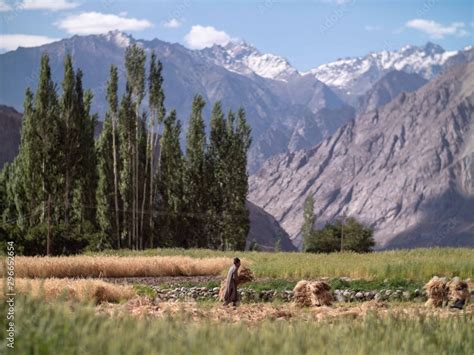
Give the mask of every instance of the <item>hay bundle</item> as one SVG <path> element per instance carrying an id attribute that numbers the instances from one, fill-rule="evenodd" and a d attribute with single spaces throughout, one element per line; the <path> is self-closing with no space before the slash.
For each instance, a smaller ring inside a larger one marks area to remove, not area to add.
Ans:
<path id="1" fill-rule="evenodd" d="M 312 281 L 300 280 L 297 284 L 293 290 L 294 301 L 297 305 L 301 307 L 331 305 L 333 300 L 332 295 L 330 291 L 330 286 L 326 282 L 320 281 Z"/>
<path id="2" fill-rule="evenodd" d="M 457 276 L 447 283 L 448 293 L 448 301 L 451 305 L 457 302 L 461 302 L 463 306 L 469 301 L 470 297 L 470 292 L 468 284 L 466 281 L 460 280 Z"/>
<path id="3" fill-rule="evenodd" d="M 309 287 L 311 298 L 311 302 L 313 306 L 328 306 L 332 304 L 333 299 L 332 295 L 330 291 L 330 286 L 325 282 L 319 281 L 309 283 Z"/>
<path id="4" fill-rule="evenodd" d="M 243 267 L 239 270 L 237 285 L 239 285 L 253 281 L 255 278 L 253 273 L 249 268 Z M 226 288 L 226 279 L 222 279 L 220 286 L 219 295 L 219 301 L 224 301 L 225 292 Z"/>
<path id="5" fill-rule="evenodd" d="M 251 282 L 255 279 L 253 272 L 248 268 L 244 267 L 239 271 L 238 278 L 238 285 Z"/>
<path id="6" fill-rule="evenodd" d="M 447 304 L 449 291 L 446 278 L 440 278 L 435 276 L 423 287 L 427 290 L 428 299 L 426 303 L 426 306 L 438 307 L 442 307 Z"/>
<path id="7" fill-rule="evenodd" d="M 311 303 L 311 299 L 308 286 L 309 282 L 306 280 L 300 280 L 296 285 L 293 290 L 293 293 L 294 301 L 298 306 L 303 307 L 307 307 L 312 305 Z"/>

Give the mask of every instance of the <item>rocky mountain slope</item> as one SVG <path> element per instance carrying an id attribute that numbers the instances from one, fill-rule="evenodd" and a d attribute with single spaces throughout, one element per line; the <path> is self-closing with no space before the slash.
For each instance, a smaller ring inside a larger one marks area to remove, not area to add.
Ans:
<path id="1" fill-rule="evenodd" d="M 374 84 L 366 93 L 366 94 L 359 97 L 359 104 L 357 108 L 359 112 L 366 112 L 381 107 L 392 100 L 402 92 L 411 92 L 415 91 L 425 84 L 428 81 L 415 73 L 408 73 L 401 71 L 394 70 L 389 72 Z"/>
<path id="2" fill-rule="evenodd" d="M 0 105 L 0 170 L 6 162 L 11 162 L 17 154 L 20 142 L 21 114 L 11 107 Z"/>
<path id="3" fill-rule="evenodd" d="M 296 245 L 301 244 L 299 233 L 302 222 L 302 209 L 305 198 L 310 194 L 314 196 L 317 227 L 343 215 L 355 217 L 374 228 L 377 248 L 388 248 L 430 246 L 474 246 L 474 103 L 474 62 L 449 69 L 413 93 L 403 93 L 383 107 L 364 114 L 340 128 L 336 133 L 311 149 L 280 155 L 269 160 L 258 173 L 250 178 L 250 200 L 272 214 L 290 236 Z"/>
<path id="4" fill-rule="evenodd" d="M 269 251 L 273 251 L 277 242 L 279 241 L 281 251 L 296 251 L 295 247 L 292 243 L 288 235 L 279 224 L 274 217 L 269 214 L 259 207 L 250 202 L 247 202 L 247 206 L 250 216 L 250 230 L 247 239 L 246 246 L 247 249 L 254 240 L 256 242 L 261 250 Z"/>

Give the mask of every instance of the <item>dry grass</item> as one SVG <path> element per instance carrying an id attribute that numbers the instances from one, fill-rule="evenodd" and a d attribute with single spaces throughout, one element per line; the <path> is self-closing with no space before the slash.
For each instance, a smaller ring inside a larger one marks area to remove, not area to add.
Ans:
<path id="1" fill-rule="evenodd" d="M 70 301 L 86 301 L 84 302 L 94 301 L 98 303 L 107 302 L 117 302 L 130 299 L 136 295 L 132 287 L 126 286 L 116 285 L 99 280 L 87 279 L 69 279 L 65 278 L 61 279 L 54 278 L 42 279 L 31 279 L 17 278 L 15 281 L 15 289 L 17 293 L 30 295 L 35 298 L 40 298 L 49 301 L 61 298 Z M 2 292 L 1 296 L 5 296 Z"/>
<path id="2" fill-rule="evenodd" d="M 425 306 L 434 307 L 442 307 L 447 304 L 448 294 L 449 290 L 447 286 L 447 279 L 443 277 L 444 278 L 439 278 L 438 276 L 434 276 L 424 287 L 427 291 L 428 299 Z"/>
<path id="3" fill-rule="evenodd" d="M 462 280 L 456 277 L 447 283 L 448 290 L 449 288 L 448 300 L 451 304 L 459 300 L 465 303 L 469 302 L 470 298 L 470 291 L 468 282 Z"/>
<path id="4" fill-rule="evenodd" d="M 36 278 L 43 278 L 54 277 L 58 278 L 75 277 L 147 277 L 170 276 L 183 276 L 218 275 L 232 264 L 232 259 L 223 257 L 207 258 L 194 258 L 186 256 L 158 256 L 154 257 L 140 256 L 127 257 L 109 256 L 72 256 L 68 257 L 15 257 L 15 271 L 16 277 Z M 1 275 L 5 275 L 5 265 L 1 265 Z"/>
<path id="5" fill-rule="evenodd" d="M 470 305 L 462 311 L 447 308 L 433 309 L 428 309 L 419 304 L 392 304 L 381 302 L 371 301 L 355 305 L 340 305 L 333 307 L 301 308 L 293 304 L 244 304 L 236 308 L 219 305 L 211 305 L 194 302 L 155 302 L 147 298 L 135 298 L 123 304 L 102 303 L 96 307 L 96 313 L 117 316 L 128 314 L 139 317 L 155 317 L 159 319 L 183 319 L 188 321 L 205 322 L 210 321 L 220 323 L 246 323 L 250 324 L 262 322 L 266 320 L 305 321 L 324 321 L 330 319 L 362 319 L 371 314 L 376 314 L 382 316 L 401 315 L 416 318 L 431 316 L 443 318 L 452 317 L 461 317 L 473 314 L 474 306 Z"/>
<path id="6" fill-rule="evenodd" d="M 323 281 L 312 281 L 300 280 L 296 285 L 293 291 L 295 304 L 301 307 L 318 306 L 329 306 L 332 304 L 333 298 L 331 293 L 329 284 Z"/>

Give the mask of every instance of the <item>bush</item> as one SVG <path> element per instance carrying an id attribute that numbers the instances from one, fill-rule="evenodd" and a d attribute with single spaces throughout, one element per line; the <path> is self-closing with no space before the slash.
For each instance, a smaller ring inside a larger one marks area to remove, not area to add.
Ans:
<path id="1" fill-rule="evenodd" d="M 327 253 L 339 251 L 370 252 L 375 244 L 373 236 L 373 229 L 365 226 L 359 222 L 354 218 L 351 217 L 343 221 L 338 219 L 335 223 L 327 223 L 322 230 L 313 230 L 307 241 L 306 252 L 312 252 Z"/>

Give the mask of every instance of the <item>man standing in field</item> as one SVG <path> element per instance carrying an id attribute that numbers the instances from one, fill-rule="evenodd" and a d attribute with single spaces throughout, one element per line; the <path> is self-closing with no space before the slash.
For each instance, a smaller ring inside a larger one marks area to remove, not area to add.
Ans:
<path id="1" fill-rule="evenodd" d="M 233 265 L 229 269 L 226 280 L 225 288 L 224 303 L 225 306 L 232 302 L 233 306 L 235 307 L 237 306 L 238 298 L 237 286 L 238 282 L 238 272 L 240 265 L 240 259 L 236 257 L 233 261 Z"/>

